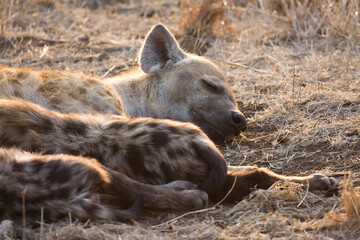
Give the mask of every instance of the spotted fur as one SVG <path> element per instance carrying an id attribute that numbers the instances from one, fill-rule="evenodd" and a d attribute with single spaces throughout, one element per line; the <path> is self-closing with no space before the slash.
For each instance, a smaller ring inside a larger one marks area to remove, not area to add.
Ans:
<path id="1" fill-rule="evenodd" d="M 81 74 L 77 74 L 55 70 L 51 70 L 35 71 L 29 68 L 13 68 L 0 65 L 0 98 L 20 98 L 40 105 L 46 108 L 65 113 L 75 112 L 78 113 L 89 113 L 94 112 L 123 115 L 123 110 L 121 101 L 112 88 L 102 83 L 99 79 Z"/>
<path id="2" fill-rule="evenodd" d="M 48 70 L 36 71 L 29 68 L 15 68 L 0 66 L 0 98 L 20 98 L 40 105 L 48 109 L 64 113 L 99 113 L 123 115 L 129 117 L 149 117 L 161 119 L 171 119 L 186 122 L 192 122 L 196 124 L 216 143 L 222 143 L 236 135 L 241 131 L 246 129 L 246 119 L 238 109 L 232 90 L 221 70 L 213 63 L 209 59 L 184 52 L 172 35 L 163 25 L 159 24 L 153 28 L 147 36 L 140 51 L 139 58 L 139 67 L 121 75 L 106 79 L 101 79 L 96 77 L 56 70 Z"/>
<path id="3" fill-rule="evenodd" d="M 27 210 L 37 216 L 42 207 L 52 219 L 70 212 L 81 218 L 92 218 L 125 220 L 137 216 L 140 206 L 158 209 L 189 209 L 201 207 L 207 199 L 207 193 L 213 202 L 222 199 L 236 182 L 227 200 L 231 202 L 241 201 L 253 188 L 267 188 L 277 181 L 289 180 L 308 184 L 311 190 L 328 190 L 337 185 L 336 180 L 320 175 L 301 177 L 285 177 L 261 168 L 247 168 L 243 171 L 228 171 L 224 158 L 211 140 L 220 143 L 232 137 L 246 128 L 246 120 L 236 106 L 235 99 L 223 73 L 210 60 L 184 52 L 169 31 L 162 25 L 157 25 L 148 33 L 140 53 L 140 68 L 124 75 L 102 80 L 95 77 L 53 70 L 36 71 L 26 68 L 0 67 L 0 214 L 13 218 L 21 214 L 21 192 L 28 186 L 25 196 Z M 9 148 L 13 147 L 34 153 L 23 152 Z M 196 184 L 200 190 L 193 189 Z M 138 117 L 132 119 L 124 117 Z"/>
<path id="4" fill-rule="evenodd" d="M 157 186 L 140 183 L 120 173 L 108 169 L 94 159 L 83 157 L 60 154 L 45 155 L 33 154 L 15 149 L 0 148 L 0 216 L 10 218 L 15 220 L 22 219 L 24 213 L 28 219 L 41 219 L 41 210 L 46 219 L 54 219 L 65 216 L 69 213 L 78 218 L 109 219 L 127 221 L 138 217 L 142 206 L 155 209 L 189 209 L 201 207 L 207 199 L 207 195 L 199 190 L 186 190 L 178 191 L 162 186 Z"/>
<path id="5" fill-rule="evenodd" d="M 19 100 L 0 99 L 0 147 L 16 147 L 24 150 L 49 154 L 63 153 L 84 156 L 98 159 L 102 164 L 108 167 L 107 173 L 121 175 L 112 181 L 114 189 L 119 184 L 129 192 L 138 191 L 141 198 L 146 190 L 130 184 L 129 180 L 153 185 L 163 185 L 159 187 L 184 188 L 182 183 L 174 182 L 181 180 L 197 184 L 201 191 L 190 192 L 182 191 L 184 201 L 189 198 L 198 201 L 198 204 L 185 204 L 179 203 L 181 198 L 178 194 L 176 200 L 171 199 L 174 204 L 166 203 L 167 195 L 153 199 L 151 194 L 145 201 L 144 206 L 153 206 L 147 202 L 158 203 L 157 208 L 187 208 L 200 207 L 203 203 L 204 195 L 199 194 L 206 192 L 212 200 L 218 200 L 225 196 L 235 181 L 235 186 L 227 200 L 233 202 L 242 200 L 254 187 L 266 189 L 278 180 L 288 180 L 303 183 L 309 182 L 311 190 L 328 190 L 336 185 L 336 181 L 323 176 L 289 177 L 278 175 L 268 170 L 260 168 L 246 168 L 243 172 L 233 171 L 227 172 L 227 167 L 221 154 L 209 138 L 196 126 L 190 123 L 185 123 L 168 120 L 160 120 L 147 118 L 127 119 L 112 115 L 95 115 L 63 114 L 43 108 L 38 105 Z M 53 171 L 52 178 L 44 179 L 49 185 L 61 182 L 65 184 L 77 184 L 75 173 L 68 169 L 63 169 L 57 165 Z M 29 179 L 36 179 L 39 174 L 34 170 L 29 170 Z M 67 185 L 68 191 L 72 191 L 71 186 Z M 79 159 L 84 162 L 87 167 L 86 159 Z M 115 190 L 114 195 L 119 195 Z M 54 193 L 49 192 L 49 197 Z"/>
<path id="6" fill-rule="evenodd" d="M 201 189 L 210 192 L 217 190 L 221 187 L 226 177 L 226 164 L 222 156 L 210 139 L 196 126 L 192 124 L 172 121 L 146 118 L 127 119 L 112 115 L 93 115 L 63 114 L 45 109 L 37 105 L 20 100 L 12 100 L 0 99 L 0 146 L 9 147 L 17 147 L 27 151 L 49 153 L 47 154 L 59 153 L 86 156 L 98 159 L 101 163 L 132 178 L 145 183 L 154 184 L 162 184 L 177 180 L 185 180 L 193 182 L 199 185 Z"/>

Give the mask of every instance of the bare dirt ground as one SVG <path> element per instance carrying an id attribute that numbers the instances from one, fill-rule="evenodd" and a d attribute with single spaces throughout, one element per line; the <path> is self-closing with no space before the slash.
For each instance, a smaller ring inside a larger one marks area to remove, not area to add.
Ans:
<path id="1" fill-rule="evenodd" d="M 99 76 L 108 76 L 118 74 L 136 65 L 137 52 L 144 37 L 153 25 L 161 22 L 168 26 L 182 42 L 184 47 L 191 50 L 195 41 L 195 49 L 216 62 L 225 72 L 236 94 L 240 109 L 247 117 L 249 124 L 248 130 L 220 148 L 230 165 L 256 165 L 268 168 L 278 173 L 304 175 L 318 172 L 336 176 L 346 188 L 337 196 L 326 196 L 313 194 L 294 184 L 279 184 L 266 191 L 258 190 L 237 205 L 220 205 L 207 211 L 181 216 L 181 212 L 145 212 L 142 218 L 129 224 L 110 222 L 78 221 L 70 217 L 55 223 L 39 222 L 26 231 L 27 238 L 48 239 L 284 239 L 360 239 L 360 188 L 360 37 L 359 6 L 357 1 L 304 1 L 296 4 L 292 1 L 246 1 L 205 1 L 208 7 L 199 11 L 200 1 L 158 0 L 154 1 L 86 0 L 2 0 L 0 4 L 0 64 L 19 67 L 28 66 L 37 69 L 56 69 L 81 72 Z M 354 186 L 344 180 L 344 175 L 352 171 L 351 180 Z M 21 238 L 21 226 L 15 226 L 15 238 Z"/>

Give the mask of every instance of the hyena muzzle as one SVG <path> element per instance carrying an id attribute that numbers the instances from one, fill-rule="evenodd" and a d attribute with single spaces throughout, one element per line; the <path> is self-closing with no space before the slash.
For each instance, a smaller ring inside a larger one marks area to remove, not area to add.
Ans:
<path id="1" fill-rule="evenodd" d="M 275 181 L 286 180 L 302 183 L 309 183 L 309 190 L 328 190 L 336 187 L 337 183 L 335 179 L 320 175 L 315 175 L 303 177 L 288 177 L 279 175 L 262 168 L 248 167 L 243 171 L 228 171 L 224 158 L 209 138 L 196 126 L 190 123 L 185 123 L 167 120 L 159 120 L 146 118 L 130 119 L 121 118 L 116 116 L 93 115 L 63 114 L 45 109 L 37 105 L 19 100 L 10 100 L 2 99 L 0 103 L 0 125 L 1 129 L 0 142 L 0 147 L 16 147 L 25 150 L 50 154 L 63 153 L 90 157 L 98 159 L 104 165 L 137 181 L 147 184 L 169 184 L 168 186 L 177 186 L 170 183 L 177 180 L 189 181 L 198 185 L 199 189 L 209 194 L 210 200 L 217 201 L 226 195 L 236 179 L 235 187 L 228 196 L 227 201 L 232 202 L 240 201 L 255 188 L 268 189 Z M 127 184 L 120 181 L 115 184 Z"/>
<path id="2" fill-rule="evenodd" d="M 149 117 L 163 119 L 171 119 L 186 122 L 191 122 L 197 125 L 216 143 L 221 143 L 232 138 L 247 128 L 247 123 L 243 114 L 238 110 L 234 95 L 223 72 L 213 63 L 209 59 L 184 52 L 170 32 L 163 25 L 159 24 L 153 28 L 147 36 L 140 51 L 139 58 L 139 68 L 132 69 L 131 71 L 112 78 L 105 79 L 55 70 L 48 70 L 36 71 L 26 68 L 20 69 L 0 66 L 0 98 L 20 98 L 40 105 L 48 109 L 64 113 L 100 113 L 124 115 L 128 117 Z"/>
<path id="3" fill-rule="evenodd" d="M 155 209 L 195 209 L 203 206 L 207 199 L 206 193 L 200 190 L 192 189 L 194 184 L 183 182 L 175 182 L 168 185 L 159 186 L 144 184 L 103 166 L 97 160 L 84 157 L 60 154 L 42 155 L 26 152 L 16 149 L 0 148 L 0 216 L 14 220 L 22 219 L 24 212 L 27 219 L 41 219 L 41 210 L 45 219 L 55 219 L 66 216 L 69 212 L 77 218 L 108 219 L 123 221 L 137 218 L 140 213 L 142 206 Z M 184 188 L 180 190 L 171 189 L 172 185 L 180 185 Z"/>

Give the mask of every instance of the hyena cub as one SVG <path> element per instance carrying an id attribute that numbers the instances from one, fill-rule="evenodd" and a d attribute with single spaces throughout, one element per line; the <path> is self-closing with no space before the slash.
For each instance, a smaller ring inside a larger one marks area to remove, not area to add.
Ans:
<path id="1" fill-rule="evenodd" d="M 126 119 L 115 116 L 67 114 L 62 114 L 45 109 L 37 105 L 19 100 L 10 100 L 2 99 L 0 103 L 0 126 L 2 130 L 0 138 L 0 147 L 13 147 L 50 154 L 62 153 L 92 157 L 98 159 L 102 164 L 131 178 L 146 184 L 165 184 L 169 187 L 177 187 L 177 182 L 170 183 L 177 180 L 181 180 L 193 182 L 209 195 L 210 199 L 215 201 L 224 197 L 236 180 L 235 187 L 226 200 L 232 202 L 240 201 L 256 187 L 266 189 L 278 180 L 286 180 L 304 183 L 309 182 L 309 190 L 328 190 L 337 185 L 336 180 L 322 175 L 315 175 L 304 177 L 285 177 L 261 168 L 245 168 L 245 171 L 237 172 L 227 172 L 227 168 L 224 158 L 209 138 L 196 126 L 190 123 L 185 123 L 167 120 L 160 120 L 144 118 L 132 119 Z M 115 184 L 126 185 L 120 178 Z M 194 192 L 199 199 L 198 192 Z"/>
<path id="2" fill-rule="evenodd" d="M 157 209 L 189 209 L 201 207 L 207 200 L 207 193 L 197 190 L 186 190 L 178 191 L 162 186 L 157 186 L 140 183 L 120 173 L 111 170 L 98 163 L 96 159 L 61 154 L 45 155 L 33 154 L 16 149 L 10 149 L 0 148 L 0 216 L 14 220 L 21 219 L 25 208 L 27 219 L 40 219 L 41 208 L 46 219 L 54 219 L 65 216 L 70 212 L 74 216 L 79 218 L 108 219 L 123 221 L 138 218 L 142 206 Z M 182 184 L 185 187 L 193 187 L 193 184 Z M 129 210 L 121 210 L 130 206 Z M 26 201 L 23 207 L 23 200 Z"/>
<path id="3" fill-rule="evenodd" d="M 174 37 L 163 25 L 159 24 L 153 28 L 147 36 L 140 51 L 139 60 L 140 68 L 136 68 L 127 73 L 112 78 L 104 79 L 54 70 L 35 71 L 25 68 L 19 69 L 0 66 L 0 98 L 20 98 L 40 105 L 48 109 L 64 113 L 102 113 L 124 115 L 128 117 L 149 117 L 163 119 L 170 119 L 195 123 L 216 143 L 220 143 L 231 138 L 247 127 L 246 121 L 243 115 L 238 109 L 233 93 L 222 71 L 208 59 L 184 52 Z"/>

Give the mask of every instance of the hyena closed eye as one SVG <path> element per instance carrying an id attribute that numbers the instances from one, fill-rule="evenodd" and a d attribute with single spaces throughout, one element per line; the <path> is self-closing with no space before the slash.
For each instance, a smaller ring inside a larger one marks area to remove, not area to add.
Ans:
<path id="1" fill-rule="evenodd" d="M 207 194 L 198 190 L 186 190 L 178 191 L 161 186 L 148 185 L 136 181 L 120 173 L 110 170 L 99 163 L 94 159 L 60 154 L 48 155 L 33 154 L 15 149 L 0 148 L 0 216 L 16 220 L 21 220 L 24 209 L 28 220 L 40 219 L 41 208 L 46 219 L 54 219 L 66 216 L 69 212 L 75 217 L 87 219 L 109 219 L 123 221 L 138 218 L 142 206 L 155 209 L 195 209 L 201 207 L 207 200 Z M 25 199 L 25 205 L 23 209 L 23 199 Z M 128 210 L 121 210 L 128 207 Z"/>
<path id="2" fill-rule="evenodd" d="M 104 79 L 54 70 L 33 71 L 29 69 L 19 69 L 0 66 L 0 98 L 20 98 L 40 105 L 48 109 L 64 113 L 92 113 L 123 114 L 128 117 L 149 117 L 163 119 L 170 119 L 195 123 L 216 143 L 221 143 L 225 140 L 230 139 L 241 131 L 246 129 L 247 124 L 243 114 L 239 111 L 232 91 L 223 73 L 216 65 L 206 58 L 184 52 L 170 32 L 162 25 L 156 25 L 147 36 L 144 42 L 139 55 L 139 64 L 140 68 L 136 68 L 127 73 L 112 78 Z"/>
<path id="3" fill-rule="evenodd" d="M 200 190 L 206 191 L 209 195 L 211 200 L 217 200 L 226 195 L 236 179 L 236 185 L 226 200 L 233 202 L 242 200 L 254 187 L 266 189 L 278 180 L 286 180 L 304 183 L 309 182 L 309 190 L 328 190 L 337 185 L 335 179 L 319 175 L 303 177 L 285 177 L 261 168 L 246 168 L 246 172 L 228 171 L 224 158 L 213 143 L 199 128 L 192 124 L 166 120 L 160 120 L 144 118 L 130 119 L 100 115 L 60 114 L 20 100 L 0 100 L 0 126 L 2 130 L 0 138 L 0 145 L 7 147 L 17 147 L 25 150 L 38 151 L 51 154 L 56 153 L 63 153 L 86 156 L 95 158 L 105 165 L 143 183 L 152 184 L 167 184 L 173 181 L 180 180 L 190 181 L 200 186 Z"/>

